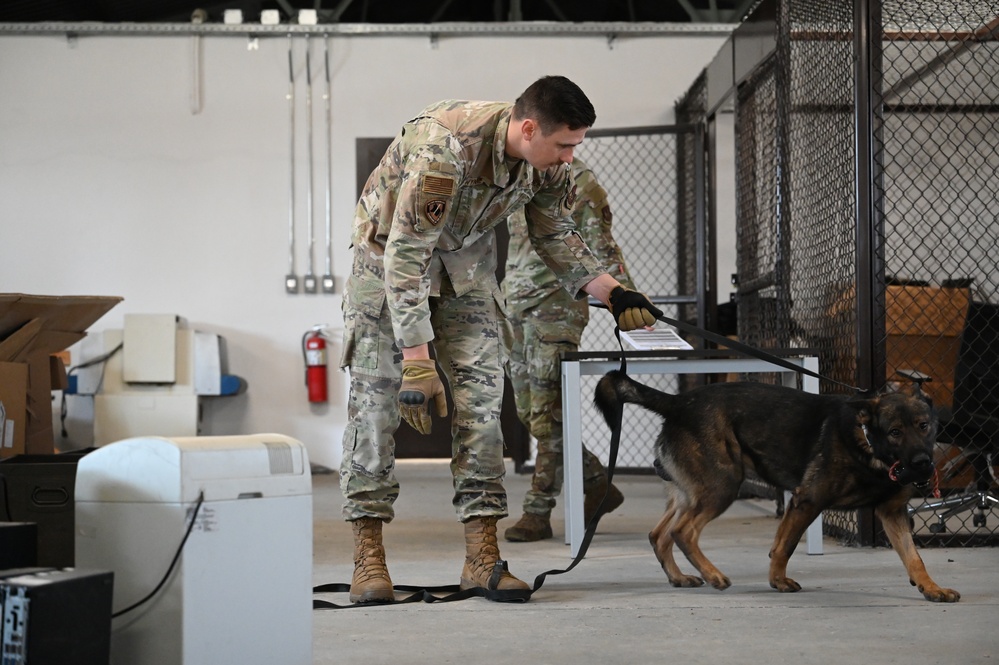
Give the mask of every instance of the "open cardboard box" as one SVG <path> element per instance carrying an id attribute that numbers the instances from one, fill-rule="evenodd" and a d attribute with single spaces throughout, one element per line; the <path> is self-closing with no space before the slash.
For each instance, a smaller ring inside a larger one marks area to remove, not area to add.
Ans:
<path id="1" fill-rule="evenodd" d="M 4 417 L 0 423 L 0 459 L 20 454 L 54 454 L 51 390 L 66 388 L 66 368 L 58 354 L 84 337 L 88 328 L 123 299 L 115 296 L 39 296 L 20 294 L 0 294 L 0 400 Z"/>

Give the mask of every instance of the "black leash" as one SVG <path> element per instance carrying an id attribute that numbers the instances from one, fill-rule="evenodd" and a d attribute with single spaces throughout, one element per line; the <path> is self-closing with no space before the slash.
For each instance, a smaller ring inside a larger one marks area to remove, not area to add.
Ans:
<path id="1" fill-rule="evenodd" d="M 561 569 L 554 569 L 543 572 L 535 578 L 533 588 L 526 590 L 493 590 L 480 587 L 463 590 L 457 585 L 449 585 L 426 587 L 399 585 L 392 586 L 395 591 L 412 594 L 401 599 L 382 603 L 361 603 L 346 605 L 340 605 L 320 599 L 313 599 L 313 609 L 343 609 L 381 605 L 395 605 L 415 602 L 436 603 L 452 602 L 474 597 L 482 597 L 495 602 L 527 602 L 535 592 L 542 587 L 547 577 L 564 574 L 575 568 L 584 557 L 593 537 L 607 501 L 606 491 L 593 517 L 586 526 L 585 533 L 577 554 L 568 567 Z M 623 413 L 619 413 L 612 431 L 607 469 L 607 487 L 609 488 L 613 479 L 620 442 Z M 313 593 L 338 593 L 349 592 L 350 584 L 334 583 L 314 587 Z M 505 561 L 499 560 L 496 566 L 506 566 Z M 626 367 L 622 358 L 622 370 Z M 440 592 L 448 595 L 437 596 Z"/>
<path id="2" fill-rule="evenodd" d="M 336 609 L 367 608 L 383 605 L 396 605 L 416 602 L 433 603 L 443 603 L 463 600 L 473 597 L 481 597 L 498 602 L 526 602 L 533 591 L 513 591 L 491 590 L 480 587 L 462 590 L 459 585 L 446 585 L 425 587 L 404 585 L 394 585 L 393 590 L 397 592 L 411 593 L 411 595 L 392 601 L 382 601 L 341 605 L 319 599 L 313 599 L 313 609 Z M 342 583 L 334 583 L 315 586 L 312 593 L 344 593 L 350 591 L 350 584 Z M 436 596 L 435 593 L 444 593 L 448 595 Z"/>
<path id="3" fill-rule="evenodd" d="M 792 371 L 835 384 L 859 394 L 869 394 L 873 391 L 863 389 L 828 377 L 746 344 L 706 330 L 685 322 L 662 315 L 655 317 L 660 321 L 717 344 L 751 357 L 766 361 Z M 615 336 L 619 329 L 615 328 Z"/>
<path id="4" fill-rule="evenodd" d="M 528 590 L 498 590 L 479 587 L 462 590 L 459 585 L 426 586 L 394 585 L 394 591 L 411 594 L 401 599 L 384 602 L 361 603 L 342 605 L 319 599 L 313 599 L 313 609 L 344 609 L 382 605 L 395 605 L 415 602 L 442 603 L 458 601 L 474 597 L 482 597 L 495 602 L 527 602 L 543 585 L 547 577 L 564 574 L 574 569 L 583 559 L 593 538 L 607 500 L 606 492 L 594 516 L 588 524 L 577 554 L 568 567 L 545 571 L 536 577 L 532 588 Z M 660 314 L 657 319 L 662 322 L 738 352 L 776 365 L 792 371 L 836 384 L 861 394 L 870 392 L 830 378 L 769 353 L 743 343 Z M 607 469 L 608 489 L 613 480 L 621 437 L 623 409 L 616 416 L 612 431 Z M 351 584 L 333 583 L 320 585 L 313 588 L 313 593 L 348 593 Z M 624 351 L 619 328 L 615 326 L 614 333 L 620 347 Z M 622 354 L 620 371 L 627 373 L 627 358 Z M 498 569 L 506 566 L 506 562 L 500 559 L 496 564 Z"/>

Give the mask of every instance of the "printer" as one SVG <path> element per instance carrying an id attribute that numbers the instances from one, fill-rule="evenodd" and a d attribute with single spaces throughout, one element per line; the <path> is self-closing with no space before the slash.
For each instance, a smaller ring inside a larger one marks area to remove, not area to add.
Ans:
<path id="1" fill-rule="evenodd" d="M 79 460 L 75 488 L 75 566 L 113 571 L 113 619 L 111 629 L 111 663 L 115 665 L 183 665 L 237 663 L 279 663 L 283 665 L 312 665 L 312 520 L 311 475 L 306 449 L 301 442 L 279 434 L 258 435 L 184 438 L 138 437 L 102 446 Z"/>

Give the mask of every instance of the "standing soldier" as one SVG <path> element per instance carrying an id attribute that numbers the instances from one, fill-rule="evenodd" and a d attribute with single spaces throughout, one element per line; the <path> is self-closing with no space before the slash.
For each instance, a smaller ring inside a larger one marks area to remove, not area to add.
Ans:
<path id="1" fill-rule="evenodd" d="M 623 288 L 617 280 L 602 271 L 575 230 L 570 215 L 577 193 L 569 168 L 574 151 L 596 119 L 592 106 L 580 88 L 564 77 L 550 76 L 537 80 L 514 103 L 449 100 L 433 104 L 404 125 L 369 178 L 357 206 L 352 237 L 353 263 L 344 294 L 344 345 L 341 366 L 350 368 L 350 387 L 340 475 L 344 518 L 353 524 L 355 568 L 350 591 L 351 602 L 386 602 L 394 598 L 382 540 L 382 525 L 392 520 L 400 486 L 394 474 L 394 433 L 402 418 L 424 435 L 430 433 L 432 403 L 440 415 L 447 415 L 443 380 L 449 382 L 456 409 L 451 421 L 454 506 L 465 531 L 466 555 L 460 585 L 525 594 L 529 586 L 511 574 L 499 554 L 495 522 L 508 514 L 503 480 L 505 473 L 500 417 L 508 329 L 502 295 L 496 280 L 495 226 L 525 205 L 530 241 L 567 290 L 579 299 L 589 295 L 607 304 L 623 330 L 651 323 L 660 312 L 639 292 Z M 432 341 L 437 362 L 430 358 Z"/>
<path id="2" fill-rule="evenodd" d="M 563 483 L 562 397 L 560 363 L 561 352 L 577 352 L 583 331 L 589 320 L 589 307 L 586 300 L 574 299 L 561 286 L 558 279 L 532 248 L 524 215 L 520 211 L 509 218 L 510 244 L 503 285 L 514 330 L 514 339 L 509 366 L 519 418 L 538 442 L 532 482 L 523 502 L 523 515 L 517 523 L 506 530 L 504 536 L 508 541 L 529 542 L 553 537 L 550 517 Z M 612 216 L 606 192 L 588 166 L 577 157 L 571 164 L 578 191 L 578 201 L 572 214 L 577 229 L 587 246 L 606 271 L 616 277 L 625 288 L 634 289 L 621 252 L 611 233 Z M 589 524 L 606 493 L 605 513 L 617 508 L 625 499 L 616 486 L 608 484 L 606 471 L 597 457 L 584 447 L 584 522 Z"/>

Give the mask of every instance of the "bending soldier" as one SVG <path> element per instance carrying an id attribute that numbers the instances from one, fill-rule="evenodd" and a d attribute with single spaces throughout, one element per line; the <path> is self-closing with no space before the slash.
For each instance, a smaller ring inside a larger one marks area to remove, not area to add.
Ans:
<path id="1" fill-rule="evenodd" d="M 532 244 L 573 297 L 593 296 L 608 306 L 623 330 L 651 323 L 660 312 L 639 292 L 622 287 L 616 279 L 602 271 L 576 232 L 570 216 L 577 193 L 569 167 L 574 151 L 596 119 L 592 105 L 580 88 L 564 77 L 548 76 L 533 83 L 514 103 L 447 100 L 431 105 L 405 124 L 366 183 L 356 209 L 352 238 L 353 264 L 343 297 L 345 332 L 341 366 L 351 370 L 347 420 L 340 473 L 344 518 L 353 524 L 355 566 L 350 595 L 351 602 L 386 602 L 394 598 L 382 540 L 383 525 L 392 520 L 400 486 L 394 474 L 394 433 L 402 418 L 424 435 L 431 431 L 430 407 L 447 416 L 443 382 L 449 382 L 456 407 L 451 420 L 454 506 L 465 531 L 466 557 L 460 576 L 461 587 L 520 591 L 529 587 L 511 574 L 499 555 L 495 522 L 508 514 L 500 418 L 508 329 L 502 296 L 495 277 L 494 227 L 523 207 Z"/>

